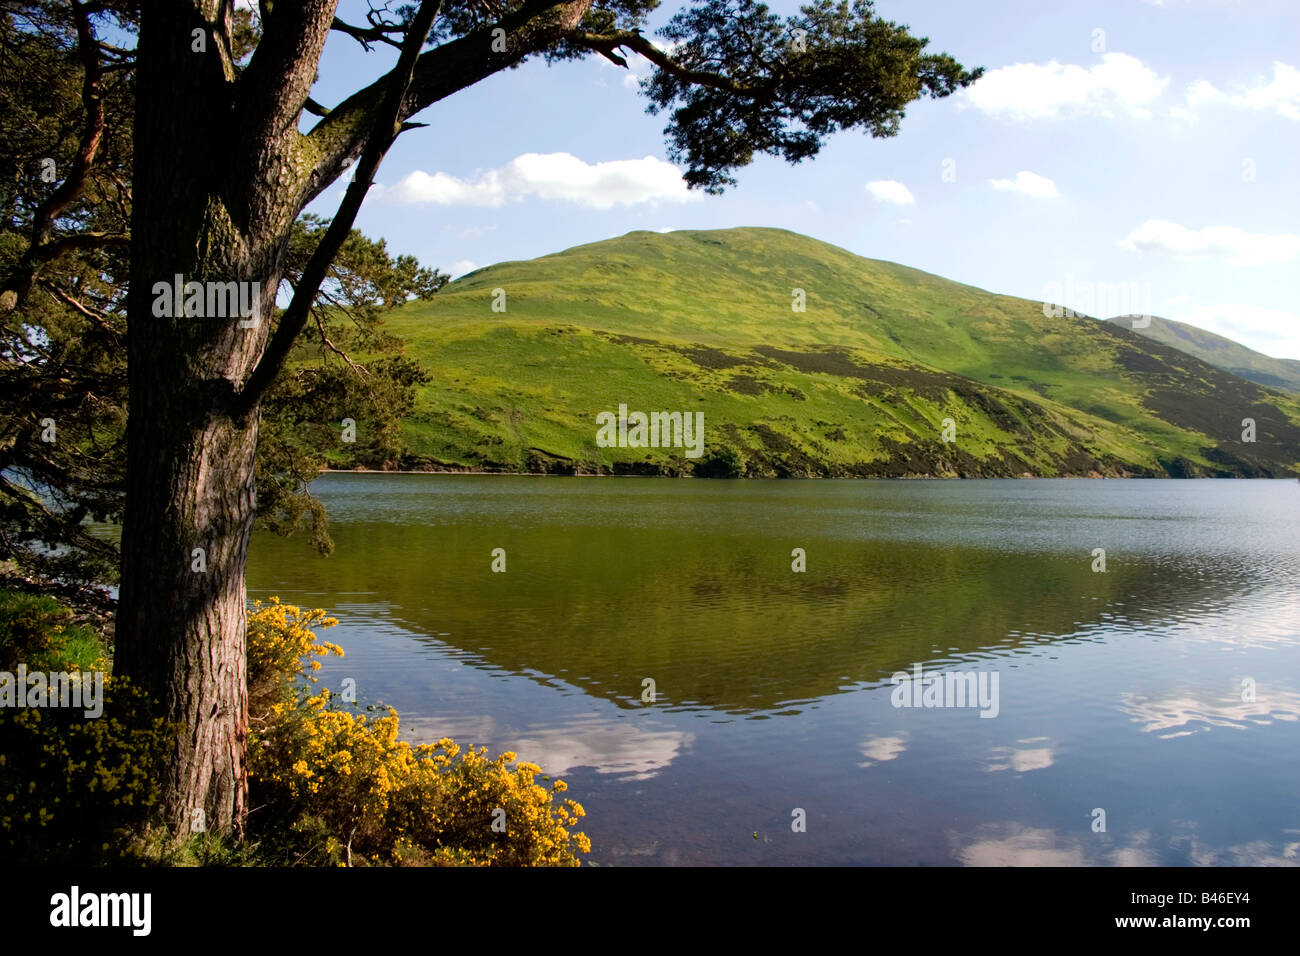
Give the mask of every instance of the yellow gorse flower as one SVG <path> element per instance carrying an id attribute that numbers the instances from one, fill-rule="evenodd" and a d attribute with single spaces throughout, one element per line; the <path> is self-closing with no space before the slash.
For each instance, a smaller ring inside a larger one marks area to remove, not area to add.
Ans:
<path id="1" fill-rule="evenodd" d="M 320 610 L 305 611 L 273 599 L 266 605 L 255 604 L 248 623 L 250 701 L 255 680 L 266 695 L 266 719 L 250 737 L 250 786 L 255 802 L 292 817 L 286 829 L 323 863 L 421 865 L 579 865 L 578 854 L 590 852 L 590 839 L 569 829 L 586 813 L 579 803 L 557 797 L 568 789 L 562 780 L 552 781 L 549 791 L 533 782 L 542 769 L 510 752 L 488 760 L 485 748 L 462 748 L 448 737 L 431 744 L 411 744 L 399 739 L 400 721 L 395 709 L 372 715 L 339 708 L 328 689 L 284 699 L 293 680 L 319 670 L 319 657 L 344 654 L 338 646 L 317 640 L 311 628 L 332 626 L 337 622 Z"/>

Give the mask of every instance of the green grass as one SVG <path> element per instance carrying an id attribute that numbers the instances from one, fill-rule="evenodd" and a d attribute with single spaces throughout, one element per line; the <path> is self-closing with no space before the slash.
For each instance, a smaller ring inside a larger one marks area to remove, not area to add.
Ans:
<path id="1" fill-rule="evenodd" d="M 109 654 L 96 630 L 88 625 L 74 622 L 74 613 L 52 597 L 5 590 L 0 590 L 0 670 L 13 672 L 20 663 L 33 671 L 90 671 Z"/>
<path id="2" fill-rule="evenodd" d="M 868 259 L 785 230 L 746 228 L 715 231 L 637 232 L 532 260 L 491 265 L 450 284 L 434 301 L 408 304 L 391 313 L 389 325 L 432 375 L 404 429 L 416 462 L 492 470 L 689 473 L 693 464 L 677 449 L 597 448 L 595 415 L 624 403 L 632 410 L 705 412 L 706 458 L 734 448 L 750 475 L 1294 474 L 1300 461 L 1300 398 L 1259 386 L 1123 327 L 1086 317 L 1044 317 L 1041 303 L 998 295 L 892 263 Z M 1242 418 L 1256 419 L 1258 442 L 1242 443 Z M 957 442 L 939 441 L 943 418 L 956 421 Z M 505 289 L 506 312 L 492 312 L 493 289 Z M 790 309 L 795 287 L 808 296 L 805 313 Z"/>

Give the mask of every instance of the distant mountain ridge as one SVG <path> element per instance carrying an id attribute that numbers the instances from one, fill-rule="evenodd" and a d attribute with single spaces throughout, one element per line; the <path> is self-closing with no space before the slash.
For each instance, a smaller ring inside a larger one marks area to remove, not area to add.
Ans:
<path id="1" fill-rule="evenodd" d="M 991 293 L 890 262 L 867 259 L 814 239 L 780 229 L 742 228 L 712 231 L 637 232 L 529 260 L 494 264 L 456 280 L 430 302 L 412 302 L 391 312 L 389 325 L 432 374 L 404 428 L 413 455 L 388 467 L 567 473 L 784 476 L 1018 476 L 1022 475 L 1275 476 L 1300 474 L 1300 397 L 1247 380 L 1117 323 L 1074 316 L 1046 317 L 1041 303 Z M 597 416 L 623 404 L 632 412 L 704 412 L 704 454 L 692 460 L 679 449 L 598 444 Z M 1255 442 L 1242 440 L 1252 419 Z"/>
<path id="2" fill-rule="evenodd" d="M 1300 393 L 1300 360 L 1275 358 L 1251 349 L 1231 339 L 1187 323 L 1153 316 L 1148 326 L 1139 328 L 1132 325 L 1133 316 L 1118 316 L 1109 320 L 1131 328 L 1143 335 L 1186 352 L 1209 363 L 1239 376 L 1273 388 L 1281 388 Z"/>

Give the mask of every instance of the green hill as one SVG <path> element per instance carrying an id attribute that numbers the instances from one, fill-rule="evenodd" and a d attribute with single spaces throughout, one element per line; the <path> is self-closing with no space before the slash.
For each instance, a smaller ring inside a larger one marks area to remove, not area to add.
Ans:
<path id="1" fill-rule="evenodd" d="M 716 231 L 638 232 L 527 261 L 499 263 L 460 278 L 430 302 L 410 303 L 391 312 L 390 327 L 433 375 L 405 426 L 412 454 L 401 467 L 548 472 L 778 476 L 1285 475 L 1300 473 L 1300 399 L 1245 380 L 1118 325 L 1081 317 L 1047 318 L 1040 303 L 990 293 L 892 263 L 868 259 L 784 229 L 743 228 Z M 692 460 L 679 448 L 601 447 L 597 442 L 597 414 L 633 411 L 704 412 L 704 455 Z M 1242 442 L 1243 418 L 1256 421 L 1257 441 Z M 806 310 L 792 310 L 794 289 L 805 291 Z M 955 427 L 955 441 L 943 441 L 944 419 Z"/>
<path id="2" fill-rule="evenodd" d="M 1149 326 L 1134 330 L 1150 338 L 1183 351 L 1234 374 L 1266 386 L 1300 393 L 1300 360 L 1275 358 L 1253 350 L 1230 339 L 1186 323 L 1152 316 Z M 1120 316 L 1110 320 L 1131 327 L 1131 316 Z"/>

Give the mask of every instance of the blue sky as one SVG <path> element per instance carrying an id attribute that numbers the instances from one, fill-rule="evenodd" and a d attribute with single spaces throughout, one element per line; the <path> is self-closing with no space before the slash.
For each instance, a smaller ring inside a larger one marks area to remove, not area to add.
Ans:
<path id="1" fill-rule="evenodd" d="M 984 66 L 988 75 L 963 95 L 912 104 L 897 137 L 880 141 L 853 131 L 835 135 L 817 158 L 793 166 L 766 156 L 738 172 L 739 185 L 720 198 L 687 191 L 666 159 L 662 117 L 648 116 L 634 76 L 648 73 L 647 63 L 631 54 L 632 75 L 599 57 L 548 67 L 541 60 L 490 78 L 419 115 L 431 128 L 405 133 L 389 154 L 356 223 L 366 234 L 387 238 L 389 248 L 456 274 L 499 261 L 530 258 L 639 229 L 660 230 L 768 226 L 792 229 L 869 257 L 890 260 L 1000 293 L 1057 301 L 1092 313 L 1147 311 L 1211 329 L 1273 356 L 1300 358 L 1300 2 L 1289 0 L 876 0 L 877 14 L 908 26 L 968 67 Z M 329 106 L 379 75 L 393 59 L 384 52 L 366 54 L 350 37 L 332 34 L 313 96 Z M 325 193 L 310 211 L 331 215 L 342 185 Z M 339 14 L 360 23 L 365 4 L 343 0 Z M 671 2 L 654 15 L 655 26 L 680 8 Z M 794 12 L 797 4 L 779 2 L 775 12 Z"/>

